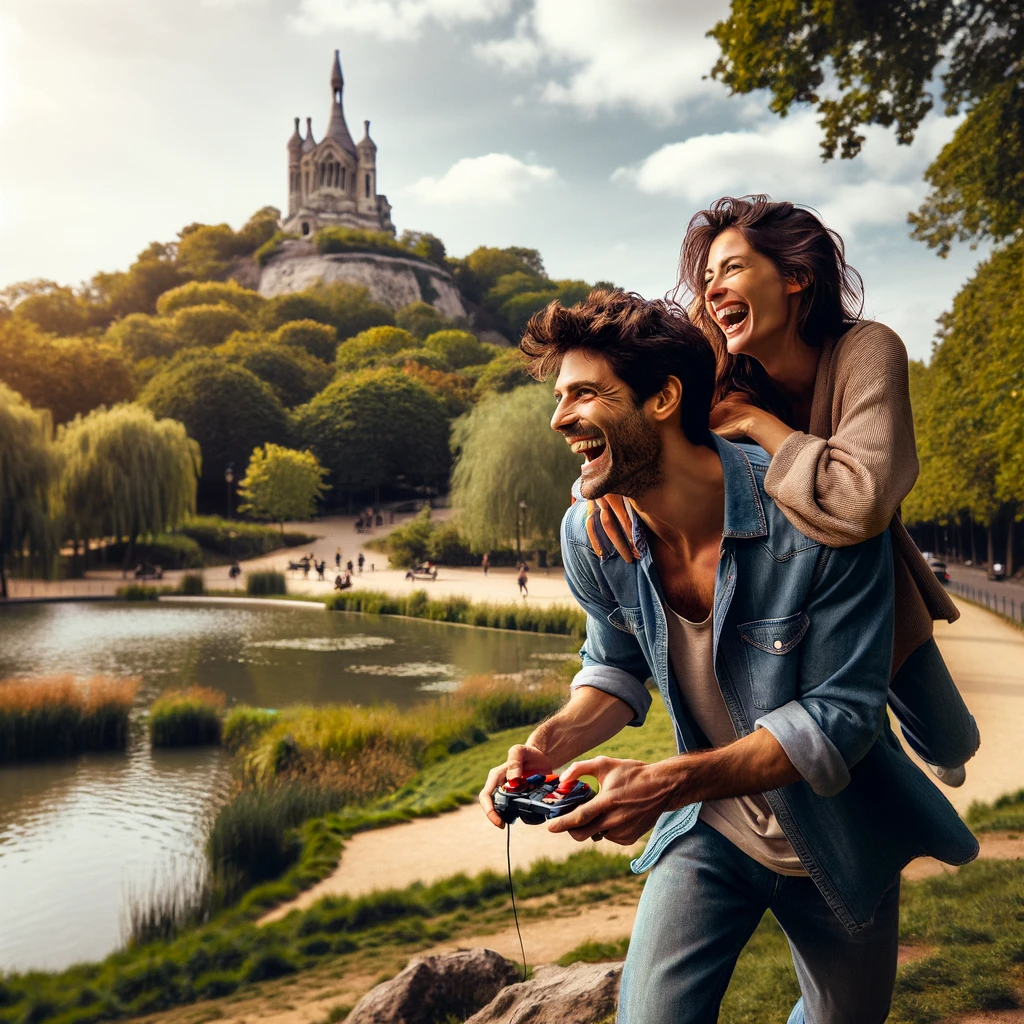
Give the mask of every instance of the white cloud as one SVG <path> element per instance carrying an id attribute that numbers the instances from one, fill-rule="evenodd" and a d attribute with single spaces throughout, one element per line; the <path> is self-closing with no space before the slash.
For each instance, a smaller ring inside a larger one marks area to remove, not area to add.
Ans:
<path id="1" fill-rule="evenodd" d="M 510 8 L 511 0 L 301 0 L 299 11 L 292 21 L 293 27 L 300 32 L 315 33 L 333 30 L 343 30 L 370 35 L 387 40 L 410 40 L 418 38 L 429 21 L 448 27 L 472 22 L 489 22 L 506 14 Z"/>
<path id="2" fill-rule="evenodd" d="M 679 0 L 669 5 L 660 0 L 561 0 L 534 0 L 531 10 L 520 21 L 512 38 L 477 45 L 476 54 L 514 71 L 523 71 L 546 61 L 556 68 L 541 84 L 541 96 L 550 103 L 573 106 L 591 114 L 603 108 L 631 107 L 666 121 L 676 116 L 682 104 L 723 90 L 721 86 L 705 79 L 717 56 L 717 44 L 705 34 L 728 9 L 727 0 Z"/>
<path id="3" fill-rule="evenodd" d="M 407 191 L 413 197 L 427 204 L 488 206 L 511 203 L 536 187 L 554 183 L 559 178 L 554 168 L 526 163 L 508 154 L 492 153 L 484 156 L 460 159 L 440 178 L 424 177 L 409 187 Z"/>
<path id="4" fill-rule="evenodd" d="M 782 120 L 772 119 L 753 130 L 701 135 L 663 146 L 636 165 L 617 169 L 611 179 L 631 186 L 644 193 L 682 199 L 692 204 L 703 204 L 719 196 L 763 193 L 816 207 L 828 224 L 845 233 L 864 226 L 902 224 L 908 211 L 918 204 L 926 191 L 921 174 L 954 131 L 958 119 L 933 117 L 924 122 L 914 147 L 899 147 L 891 134 L 881 129 L 868 129 L 864 153 L 856 161 L 820 160 L 820 131 L 813 112 L 806 111 Z"/>

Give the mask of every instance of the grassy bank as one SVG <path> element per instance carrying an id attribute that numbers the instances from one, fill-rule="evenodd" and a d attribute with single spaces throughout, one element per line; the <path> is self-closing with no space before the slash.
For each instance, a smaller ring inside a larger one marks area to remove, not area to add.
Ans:
<path id="1" fill-rule="evenodd" d="M 973 832 L 1005 831 L 1015 831 L 1024 832 L 1024 788 L 1014 793 L 1002 796 L 991 804 L 976 802 L 972 803 L 964 818 Z"/>
<path id="2" fill-rule="evenodd" d="M 219 743 L 221 739 L 223 710 L 226 702 L 226 695 L 217 691 L 197 685 L 183 690 L 166 691 L 155 700 L 149 712 L 148 727 L 151 742 L 154 747 L 169 747 L 190 746 Z"/>
<path id="3" fill-rule="evenodd" d="M 119 680 L 98 676 L 85 681 L 77 681 L 69 675 L 50 678 L 0 680 L 0 763 L 32 758 L 74 755 L 86 751 L 122 749 L 126 746 L 129 714 L 138 688 L 138 680 Z"/>
<path id="4" fill-rule="evenodd" d="M 333 594 L 326 599 L 326 607 L 331 610 L 362 612 L 372 614 L 395 615 L 475 626 L 578 637 L 585 636 L 585 613 L 576 606 L 554 606 L 543 608 L 513 603 L 496 604 L 471 602 L 459 596 L 432 600 L 424 590 L 416 590 L 407 595 L 397 596 L 377 591 L 358 590 Z"/>

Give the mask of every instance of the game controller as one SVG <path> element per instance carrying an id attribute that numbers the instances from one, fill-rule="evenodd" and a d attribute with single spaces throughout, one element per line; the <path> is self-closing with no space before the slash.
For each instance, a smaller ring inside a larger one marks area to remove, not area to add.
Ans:
<path id="1" fill-rule="evenodd" d="M 592 798 L 596 792 L 587 784 L 578 780 L 560 784 L 558 774 L 536 774 L 523 778 L 508 779 L 492 796 L 494 808 L 503 821 L 510 824 L 517 819 L 528 825 L 541 824 L 548 820 L 565 815 Z"/>

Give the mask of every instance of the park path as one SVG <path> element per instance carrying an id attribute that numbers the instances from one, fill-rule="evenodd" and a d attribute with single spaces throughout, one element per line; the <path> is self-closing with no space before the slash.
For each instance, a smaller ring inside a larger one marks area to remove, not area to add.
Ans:
<path id="1" fill-rule="evenodd" d="M 1024 758 L 1020 757 L 1021 728 L 1024 723 L 1024 634 L 986 611 L 961 603 L 962 617 L 956 624 L 938 623 L 936 629 L 937 642 L 967 704 L 978 721 L 982 737 L 981 750 L 969 764 L 967 783 L 957 790 L 935 783 L 962 814 L 974 800 L 991 801 L 1002 794 L 1024 788 Z M 505 870 L 505 833 L 492 827 L 474 804 L 444 815 L 359 834 L 347 842 L 339 865 L 331 875 L 289 903 L 275 909 L 264 920 L 278 919 L 293 909 L 306 907 L 325 895 L 361 895 L 378 888 L 404 887 L 417 881 L 429 883 L 460 872 L 471 875 L 485 869 Z M 515 867 L 526 867 L 540 857 L 562 860 L 580 848 L 569 836 L 549 834 L 546 829 L 515 826 L 512 833 L 512 859 Z M 910 867 L 909 876 L 920 877 L 943 870 L 937 863 L 924 858 Z M 1024 842 L 992 856 L 1024 855 Z M 608 852 L 623 852 L 606 840 L 597 846 Z"/>

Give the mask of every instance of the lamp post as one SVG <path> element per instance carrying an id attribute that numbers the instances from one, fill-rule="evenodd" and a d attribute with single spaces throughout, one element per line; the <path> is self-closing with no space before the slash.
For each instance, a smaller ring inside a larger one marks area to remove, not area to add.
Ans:
<path id="1" fill-rule="evenodd" d="M 523 500 L 518 501 L 516 524 L 516 532 L 517 558 L 520 563 L 522 562 L 521 542 L 521 522 L 523 515 L 527 509 L 527 503 Z"/>
<path id="2" fill-rule="evenodd" d="M 224 476 L 227 488 L 227 518 L 231 520 L 232 514 L 232 485 L 234 481 L 233 463 L 228 463 Z"/>

